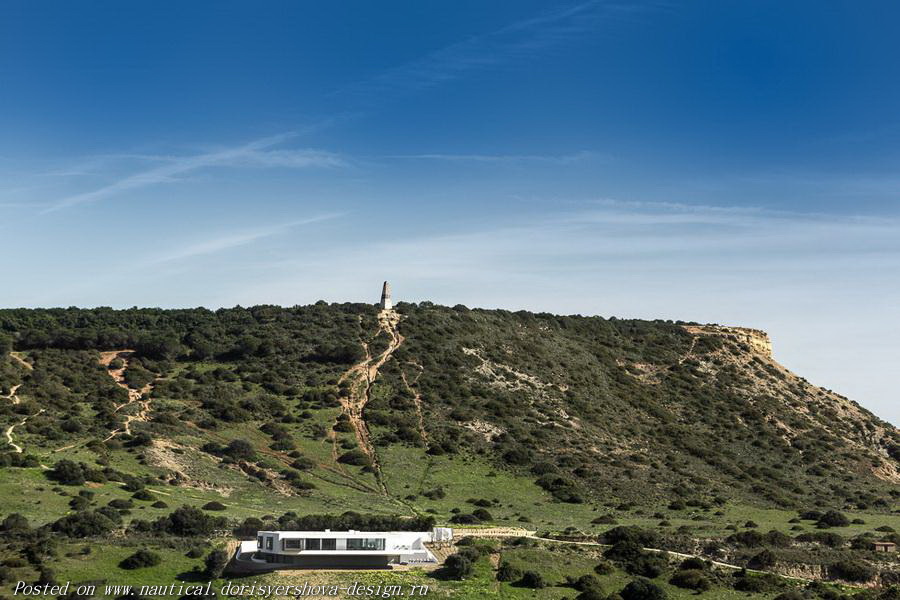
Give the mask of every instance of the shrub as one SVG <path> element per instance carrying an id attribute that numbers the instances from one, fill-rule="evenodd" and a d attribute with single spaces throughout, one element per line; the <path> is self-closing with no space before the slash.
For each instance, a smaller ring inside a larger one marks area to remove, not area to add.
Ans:
<path id="1" fill-rule="evenodd" d="M 490 512 L 483 508 L 478 508 L 471 513 L 481 521 L 492 521 L 493 517 Z"/>
<path id="2" fill-rule="evenodd" d="M 603 592 L 601 588 L 597 588 L 595 589 L 589 589 L 582 592 L 576 597 L 576 600 L 608 600 L 611 598 L 616 598 L 619 596 L 613 596 L 607 597 Z"/>
<path id="3" fill-rule="evenodd" d="M 55 463 L 53 469 L 46 474 L 53 480 L 66 485 L 83 485 L 85 482 L 85 476 L 84 469 L 78 464 L 66 458 Z"/>
<path id="4" fill-rule="evenodd" d="M 473 573 L 474 568 L 471 560 L 462 554 L 457 553 L 447 557 L 444 564 L 444 571 L 448 577 L 459 580 L 461 580 L 469 576 Z"/>
<path id="5" fill-rule="evenodd" d="M 606 524 L 613 525 L 617 524 L 616 519 L 610 515 L 604 515 L 599 517 L 595 518 L 590 522 L 593 524 Z"/>
<path id="6" fill-rule="evenodd" d="M 184 506 L 175 510 L 167 516 L 157 519 L 153 525 L 154 529 L 179 536 L 186 537 L 209 535 L 216 529 L 226 527 L 227 519 L 220 517 L 213 517 L 204 513 L 198 508 Z"/>
<path id="7" fill-rule="evenodd" d="M 806 600 L 807 596 L 800 592 L 795 590 L 791 590 L 780 594 L 773 599 L 776 600 Z"/>
<path id="8" fill-rule="evenodd" d="M 627 585 L 623 589 L 620 593 L 623 600 L 667 600 L 667 595 L 664 590 L 655 584 L 645 579 L 640 578 L 634 580 Z"/>
<path id="9" fill-rule="evenodd" d="M 338 462 L 356 466 L 370 466 L 371 462 L 368 456 L 362 450 L 352 450 L 345 453 L 338 458 Z"/>
<path id="10" fill-rule="evenodd" d="M 6 517 L 0 525 L 0 530 L 7 532 L 17 532 L 30 530 L 28 519 L 19 513 L 12 513 Z"/>
<path id="11" fill-rule="evenodd" d="M 771 567 L 775 565 L 777 561 L 777 557 L 771 550 L 765 549 L 750 558 L 748 562 L 748 567 L 755 569 L 763 569 Z"/>
<path id="12" fill-rule="evenodd" d="M 521 579 L 518 582 L 520 586 L 535 589 L 545 588 L 547 584 L 541 574 L 537 572 L 528 570 L 524 572 Z"/>
<path id="13" fill-rule="evenodd" d="M 573 587 L 577 590 L 582 592 L 590 590 L 600 590 L 600 582 L 594 575 L 586 574 L 580 577 L 574 582 Z"/>
<path id="14" fill-rule="evenodd" d="M 254 460 L 256 455 L 253 446 L 248 441 L 240 439 L 235 439 L 230 442 L 222 452 L 231 458 L 237 460 L 245 460 L 250 461 Z"/>
<path id="15" fill-rule="evenodd" d="M 875 577 L 876 573 L 875 569 L 864 562 L 859 560 L 843 560 L 832 564 L 829 568 L 829 574 L 833 577 L 854 582 L 864 582 L 869 581 Z"/>
<path id="16" fill-rule="evenodd" d="M 749 575 L 744 571 L 740 571 L 735 574 L 736 579 L 734 584 L 734 588 L 739 591 L 755 593 L 760 593 L 770 591 L 778 588 L 781 582 L 778 578 L 770 574 L 758 575 Z"/>
<path id="17" fill-rule="evenodd" d="M 613 544 L 612 547 L 604 552 L 604 556 L 609 559 L 623 562 L 632 560 L 642 555 L 644 551 L 638 543 L 630 541 L 620 541 Z"/>
<path id="18" fill-rule="evenodd" d="M 224 511 L 227 507 L 223 503 L 216 501 L 210 501 L 202 506 L 202 509 L 210 511 Z"/>
<path id="19" fill-rule="evenodd" d="M 314 461 L 304 456 L 299 456 L 291 463 L 291 467 L 301 471 L 305 471 L 313 468 L 315 465 Z"/>
<path id="20" fill-rule="evenodd" d="M 705 561 L 698 557 L 690 557 L 682 561 L 679 568 L 682 570 L 702 570 L 706 569 L 707 565 Z"/>
<path id="21" fill-rule="evenodd" d="M 247 517 L 239 526 L 234 529 L 234 533 L 237 537 L 246 538 L 256 538 L 257 532 L 265 528 L 264 522 L 260 519 L 256 517 Z"/>
<path id="22" fill-rule="evenodd" d="M 835 510 L 829 510 L 817 520 L 817 526 L 824 527 L 845 527 L 851 524 L 849 519 L 843 514 Z"/>
<path id="23" fill-rule="evenodd" d="M 229 559 L 229 556 L 224 550 L 218 549 L 210 552 L 204 560 L 205 569 L 204 570 L 204 576 L 209 579 L 215 579 L 220 577 L 228 563 Z"/>
<path id="24" fill-rule="evenodd" d="M 114 530 L 117 524 L 108 514 L 97 511 L 84 511 L 63 517 L 52 524 L 52 530 L 62 533 L 70 537 L 86 537 L 104 535 Z"/>
<path id="25" fill-rule="evenodd" d="M 664 571 L 667 565 L 666 561 L 660 556 L 656 554 L 645 553 L 633 560 L 624 563 L 625 570 L 633 575 L 637 575 L 648 578 L 656 578 Z"/>
<path id="26" fill-rule="evenodd" d="M 701 570 L 693 569 L 686 569 L 675 572 L 669 581 L 671 584 L 681 588 L 699 591 L 704 591 L 710 588 L 710 583 Z"/>
<path id="27" fill-rule="evenodd" d="M 135 569 L 155 566 L 161 563 L 162 559 L 158 554 L 147 550 L 141 549 L 123 560 L 119 563 L 119 567 L 125 569 Z"/>
<path id="28" fill-rule="evenodd" d="M 640 546 L 654 546 L 657 542 L 657 536 L 654 532 L 635 526 L 618 526 L 609 530 L 600 536 L 603 543 L 615 545 L 619 541 L 628 541 L 633 542 Z"/>
<path id="29" fill-rule="evenodd" d="M 602 561 L 594 567 L 595 574 L 596 573 L 599 575 L 606 575 L 612 573 L 615 569 L 613 565 L 606 561 Z"/>
<path id="30" fill-rule="evenodd" d="M 521 579 L 523 573 L 520 569 L 507 562 L 502 562 L 499 567 L 496 576 L 497 581 L 513 582 Z"/>
<path id="31" fill-rule="evenodd" d="M 131 497 L 138 500 L 146 501 L 150 501 L 155 500 L 155 496 L 148 490 L 142 489 L 135 492 Z"/>
<path id="32" fill-rule="evenodd" d="M 468 514 L 462 513 L 460 514 L 455 514 L 450 518 L 450 522 L 454 524 L 470 525 L 482 523 L 474 514 Z"/>

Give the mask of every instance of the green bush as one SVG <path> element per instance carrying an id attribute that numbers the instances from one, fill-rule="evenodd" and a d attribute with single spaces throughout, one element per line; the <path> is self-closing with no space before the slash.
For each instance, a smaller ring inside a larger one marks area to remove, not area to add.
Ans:
<path id="1" fill-rule="evenodd" d="M 769 568 L 775 565 L 777 561 L 777 556 L 770 550 L 764 549 L 749 559 L 748 564 L 749 567 L 755 569 L 764 569 Z"/>
<path id="2" fill-rule="evenodd" d="M 634 580 L 625 586 L 620 593 L 623 600 L 667 600 L 668 597 L 664 590 L 657 585 L 645 579 L 640 578 Z"/>
<path id="3" fill-rule="evenodd" d="M 505 561 L 500 564 L 496 574 L 497 581 L 512 582 L 520 580 L 522 576 L 522 570 Z"/>
<path id="4" fill-rule="evenodd" d="M 824 527 L 846 527 L 851 524 L 850 520 L 841 512 L 834 510 L 829 510 L 817 520 L 817 526 Z"/>
<path id="5" fill-rule="evenodd" d="M 120 568 L 129 570 L 154 566 L 160 564 L 162 560 L 159 554 L 147 550 L 141 549 L 122 560 L 119 564 Z"/>
<path id="6" fill-rule="evenodd" d="M 118 522 L 108 513 L 99 511 L 84 511 L 63 517 L 52 524 L 51 528 L 56 531 L 68 536 L 76 538 L 98 536 L 106 534 L 116 528 Z"/>
<path id="7" fill-rule="evenodd" d="M 704 591 L 710 588 L 710 583 L 703 571 L 695 569 L 688 569 L 675 572 L 670 579 L 669 582 L 677 587 L 699 591 Z"/>
<path id="8" fill-rule="evenodd" d="M 371 466 L 371 461 L 366 453 L 360 450 L 352 450 L 345 453 L 338 458 L 338 462 L 356 466 Z"/>
<path id="9" fill-rule="evenodd" d="M 224 550 L 218 549 L 209 553 L 204 561 L 204 576 L 209 579 L 215 579 L 221 576 L 229 560 L 229 556 Z"/>
<path id="10" fill-rule="evenodd" d="M 529 570 L 524 572 L 521 579 L 519 580 L 518 585 L 533 589 L 538 589 L 546 587 L 547 584 L 542 575 L 538 572 Z"/>
<path id="11" fill-rule="evenodd" d="M 444 563 L 443 571 L 449 578 L 460 580 L 464 579 L 473 573 L 474 567 L 471 560 L 467 557 L 458 553 L 447 557 Z"/>
<path id="12" fill-rule="evenodd" d="M 840 579 L 853 582 L 866 582 L 872 580 L 878 572 L 875 569 L 866 563 L 859 560 L 847 559 L 831 564 L 828 570 L 830 576 Z"/>

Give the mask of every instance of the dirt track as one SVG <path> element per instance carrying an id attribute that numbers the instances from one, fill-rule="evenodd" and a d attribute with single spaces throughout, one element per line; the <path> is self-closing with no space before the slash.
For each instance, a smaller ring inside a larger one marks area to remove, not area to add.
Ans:
<path id="1" fill-rule="evenodd" d="M 124 374 L 128 367 L 130 358 L 134 350 L 124 350 L 100 352 L 100 364 L 108 368 L 112 361 L 118 358 L 122 359 L 124 364 L 120 369 L 108 369 L 110 375 L 118 385 L 127 391 L 129 400 L 115 408 L 115 412 L 136 404 L 140 406 L 137 414 L 126 414 L 122 427 L 114 429 L 103 441 L 107 441 L 122 433 L 131 434 L 130 424 L 134 421 L 147 421 L 150 410 L 150 402 L 149 395 L 152 389 L 152 384 L 148 384 L 139 390 L 132 389 L 125 382 Z"/>
<path id="2" fill-rule="evenodd" d="M 21 388 L 22 384 L 18 384 L 11 387 L 10 392 L 7 396 L 0 396 L 1 397 L 9 400 L 15 405 L 19 404 L 20 400 L 17 394 L 18 389 Z"/>
<path id="3" fill-rule="evenodd" d="M 19 352 L 9 352 L 10 356 L 22 366 L 28 370 L 33 370 L 32 364 L 26 361 Z"/>
<path id="4" fill-rule="evenodd" d="M 422 402 L 421 393 L 413 387 L 417 382 L 423 371 L 423 367 L 417 363 L 413 362 L 408 362 L 418 369 L 417 373 L 414 379 L 410 382 L 407 377 L 406 372 L 401 370 L 401 377 L 406 388 L 413 396 L 413 401 L 416 409 L 418 430 L 422 440 L 427 446 L 428 442 L 428 436 L 424 426 L 424 416 L 422 408 Z"/>
<path id="5" fill-rule="evenodd" d="M 23 453 L 23 448 L 17 444 L 14 443 L 13 438 L 13 432 L 16 427 L 24 425 L 33 415 L 23 418 L 19 423 L 11 425 L 7 429 L 5 433 L 7 439 L 7 443 L 13 448 L 16 453 Z M 38 415 L 44 412 L 44 409 L 41 409 L 34 415 Z"/>
<path id="6" fill-rule="evenodd" d="M 371 441 L 369 429 L 363 417 L 364 408 L 371 398 L 371 389 L 380 369 L 402 343 L 404 338 L 399 334 L 398 327 L 400 316 L 395 310 L 382 310 L 378 316 L 379 330 L 391 336 L 387 348 L 377 356 L 372 356 L 369 346 L 366 342 L 361 342 L 365 352 L 365 358 L 353 366 L 340 378 L 340 382 L 349 381 L 349 395 L 340 399 L 343 411 L 348 417 L 360 448 L 367 456 L 371 462 L 380 491 L 384 496 L 388 494 L 375 448 Z M 333 435 L 334 453 L 336 458 L 336 439 Z"/>

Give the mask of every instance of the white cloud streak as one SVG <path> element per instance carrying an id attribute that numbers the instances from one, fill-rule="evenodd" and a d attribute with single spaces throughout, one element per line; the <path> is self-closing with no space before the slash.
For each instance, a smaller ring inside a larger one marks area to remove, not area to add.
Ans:
<path id="1" fill-rule="evenodd" d="M 549 49 L 596 32 L 598 24 L 607 19 L 621 18 L 643 8 L 633 3 L 614 3 L 591 0 L 567 8 L 546 13 L 536 17 L 519 21 L 488 33 L 475 36 L 435 51 L 419 59 L 385 71 L 365 81 L 346 87 L 334 93 L 338 96 L 352 96 L 363 102 L 371 102 L 372 97 L 382 99 L 390 95 L 399 95 L 425 89 L 457 79 L 470 72 L 502 66 L 517 61 L 525 60 Z"/>
<path id="2" fill-rule="evenodd" d="M 339 156 L 325 151 L 305 149 L 293 150 L 269 150 L 274 146 L 282 143 L 295 136 L 289 133 L 262 138 L 242 145 L 216 151 L 167 159 L 163 157 L 148 157 L 156 161 L 164 161 L 163 165 L 126 176 L 112 183 L 90 191 L 68 196 L 52 203 L 42 211 L 42 215 L 78 205 L 95 202 L 144 187 L 177 181 L 182 176 L 202 168 L 231 166 L 238 167 L 284 167 L 288 168 L 333 167 L 344 166 L 344 161 Z"/>
<path id="3" fill-rule="evenodd" d="M 145 261 L 145 266 L 156 266 L 168 263 L 184 261 L 198 257 L 217 253 L 252 244 L 257 241 L 286 233 L 292 229 L 301 226 L 335 219 L 344 215 L 346 213 L 330 213 L 270 226 L 224 233 L 198 242 L 192 242 L 172 251 L 151 258 Z"/>
<path id="4" fill-rule="evenodd" d="M 436 161 L 451 162 L 466 162 L 498 164 L 543 163 L 557 166 L 561 166 L 583 162 L 598 158 L 599 154 L 589 151 L 579 151 L 574 153 L 558 155 L 514 155 L 492 154 L 455 154 L 433 153 L 402 155 L 391 155 L 384 157 L 390 159 Z"/>

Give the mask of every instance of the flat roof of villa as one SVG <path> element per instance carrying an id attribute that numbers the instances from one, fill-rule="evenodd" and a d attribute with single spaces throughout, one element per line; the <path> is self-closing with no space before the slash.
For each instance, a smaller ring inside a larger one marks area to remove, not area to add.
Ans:
<path id="1" fill-rule="evenodd" d="M 388 535 L 401 537 L 420 537 L 428 535 L 432 532 L 400 531 L 358 531 L 354 530 L 342 531 L 332 531 L 328 530 L 308 531 L 272 530 L 266 530 L 264 531 L 258 531 L 257 536 L 272 535 L 277 535 L 282 538 L 287 537 L 313 537 L 326 538 L 330 537 L 337 538 L 361 538 L 377 536 L 384 536 Z"/>

